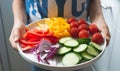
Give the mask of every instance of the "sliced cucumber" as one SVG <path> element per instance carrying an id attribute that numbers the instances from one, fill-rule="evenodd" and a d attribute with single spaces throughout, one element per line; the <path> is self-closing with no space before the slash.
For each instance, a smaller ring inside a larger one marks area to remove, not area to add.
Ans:
<path id="1" fill-rule="evenodd" d="M 87 48 L 87 44 L 80 44 L 79 46 L 73 49 L 73 51 L 78 52 L 82 52 L 86 50 Z"/>
<path id="2" fill-rule="evenodd" d="M 90 42 L 91 45 L 98 50 L 101 51 L 103 50 L 99 45 L 93 42 Z"/>
<path id="3" fill-rule="evenodd" d="M 88 44 L 87 53 L 88 53 L 94 56 L 96 56 L 100 53 L 98 51 L 93 48 L 95 47 L 93 47 L 89 45 Z"/>
<path id="4" fill-rule="evenodd" d="M 71 48 L 70 48 L 63 46 L 65 47 L 61 47 L 58 51 L 58 54 L 63 54 L 67 53 L 73 49 Z"/>
<path id="5" fill-rule="evenodd" d="M 95 57 L 91 55 L 86 52 L 84 52 L 81 54 L 85 59 L 89 60 L 94 58 Z"/>
<path id="6" fill-rule="evenodd" d="M 70 47 L 76 47 L 80 44 L 76 41 L 78 40 L 72 39 L 69 40 L 64 43 L 65 46 Z"/>
<path id="7" fill-rule="evenodd" d="M 62 61 L 63 65 L 68 66 L 72 66 L 78 64 L 82 58 L 79 54 L 72 52 L 66 54 L 65 55 L 62 59 Z"/>
<path id="8" fill-rule="evenodd" d="M 90 38 L 81 38 L 79 39 L 76 40 L 80 43 L 78 44 L 89 44 L 91 40 Z"/>
<path id="9" fill-rule="evenodd" d="M 73 38 L 69 37 L 64 37 L 60 39 L 59 42 L 61 44 L 63 44 L 67 41 Z"/>

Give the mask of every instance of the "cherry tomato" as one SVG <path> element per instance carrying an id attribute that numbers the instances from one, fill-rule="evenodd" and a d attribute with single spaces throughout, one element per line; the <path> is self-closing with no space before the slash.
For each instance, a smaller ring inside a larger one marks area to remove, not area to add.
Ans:
<path id="1" fill-rule="evenodd" d="M 98 44 L 100 44 L 104 42 L 103 35 L 102 37 L 101 33 L 97 32 L 99 33 L 94 33 L 92 36 L 92 41 Z"/>
<path id="2" fill-rule="evenodd" d="M 72 17 L 68 19 L 68 23 L 73 23 L 71 22 L 76 21 L 76 19 Z"/>
<path id="3" fill-rule="evenodd" d="M 86 21 L 82 19 L 80 19 L 77 21 L 79 25 L 84 24 L 86 24 Z"/>
<path id="4" fill-rule="evenodd" d="M 74 27 L 78 27 L 78 23 L 75 21 L 74 21 L 70 23 L 71 28 Z"/>
<path id="5" fill-rule="evenodd" d="M 79 32 L 78 28 L 74 27 L 72 29 L 71 27 L 70 33 L 72 37 L 77 38 L 78 36 L 78 32 Z"/>
<path id="6" fill-rule="evenodd" d="M 91 34 L 93 34 L 99 32 L 98 27 L 94 24 L 90 24 L 89 26 L 89 30 Z"/>
<path id="7" fill-rule="evenodd" d="M 78 27 L 79 31 L 84 30 L 88 30 L 89 29 L 87 24 L 82 24 Z"/>
<path id="8" fill-rule="evenodd" d="M 89 38 L 89 32 L 86 30 L 81 30 L 78 35 L 80 39 L 81 38 Z"/>

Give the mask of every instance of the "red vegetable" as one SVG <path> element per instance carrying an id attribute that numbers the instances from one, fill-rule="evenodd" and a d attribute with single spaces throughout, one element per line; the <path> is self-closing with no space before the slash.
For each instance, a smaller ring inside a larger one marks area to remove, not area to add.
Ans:
<path id="1" fill-rule="evenodd" d="M 21 39 L 20 42 L 21 44 L 26 45 L 35 45 L 39 43 L 39 41 L 33 42 L 27 41 L 23 39 Z"/>
<path id="2" fill-rule="evenodd" d="M 47 55 L 46 59 L 53 58 L 57 52 L 58 50 L 59 49 L 55 47 L 52 51 L 52 52 Z"/>
<path id="3" fill-rule="evenodd" d="M 38 49 L 36 49 L 40 52 L 42 52 L 49 48 L 52 44 L 49 40 L 43 39 L 42 39 L 38 45 Z"/>
<path id="4" fill-rule="evenodd" d="M 98 27 L 94 24 L 90 24 L 89 27 L 90 33 L 94 34 L 95 33 L 99 32 Z"/>
<path id="5" fill-rule="evenodd" d="M 76 19 L 72 17 L 68 19 L 68 23 L 73 23 L 71 22 L 76 21 Z"/>
<path id="6" fill-rule="evenodd" d="M 81 38 L 89 38 L 89 32 L 86 30 L 81 30 L 78 35 L 80 39 Z"/>
<path id="7" fill-rule="evenodd" d="M 70 35 L 71 33 L 72 37 L 77 38 L 78 36 L 78 32 L 79 32 L 78 28 L 74 27 L 70 29 Z"/>
<path id="8" fill-rule="evenodd" d="M 86 24 L 81 24 L 78 28 L 79 31 L 84 30 L 88 30 L 88 25 Z"/>
<path id="9" fill-rule="evenodd" d="M 100 44 L 104 42 L 103 35 L 102 37 L 101 33 L 96 33 L 92 35 L 92 41 L 98 44 Z"/>
<path id="10" fill-rule="evenodd" d="M 29 50 L 33 48 L 32 46 L 25 46 L 27 47 L 23 48 L 22 49 L 23 52 L 27 52 L 27 50 Z"/>
<path id="11" fill-rule="evenodd" d="M 75 21 L 74 21 L 70 23 L 71 28 L 74 27 L 78 27 L 78 23 Z"/>
<path id="12" fill-rule="evenodd" d="M 78 22 L 79 25 L 84 24 L 86 24 L 86 21 L 82 19 L 79 19 Z"/>

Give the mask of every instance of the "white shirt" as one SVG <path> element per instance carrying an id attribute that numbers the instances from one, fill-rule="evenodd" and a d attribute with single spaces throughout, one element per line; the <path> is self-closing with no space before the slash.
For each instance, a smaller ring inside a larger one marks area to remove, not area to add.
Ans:
<path id="1" fill-rule="evenodd" d="M 87 9 L 89 2 L 89 0 L 25 0 L 26 8 L 26 12 L 28 16 L 28 21 L 29 23 L 34 21 L 40 19 L 48 17 L 62 17 L 66 18 L 73 17 L 85 19 L 87 18 Z"/>

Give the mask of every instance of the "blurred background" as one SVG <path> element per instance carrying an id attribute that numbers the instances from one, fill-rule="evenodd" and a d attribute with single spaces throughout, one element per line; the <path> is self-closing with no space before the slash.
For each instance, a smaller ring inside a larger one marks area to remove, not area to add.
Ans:
<path id="1" fill-rule="evenodd" d="M 104 17 L 109 27 L 111 34 L 112 37 L 111 38 L 110 44 L 107 48 L 103 56 L 98 60 L 100 61 L 97 61 L 94 65 L 94 66 L 96 70 L 97 71 L 119 71 L 120 69 L 120 0 L 101 0 L 101 6 L 103 11 Z M 20 70 L 25 71 L 31 71 L 31 67 L 29 63 L 27 62 L 22 58 L 21 57 L 18 53 L 17 51 L 13 50 L 10 44 L 8 38 L 9 40 L 10 33 L 12 28 L 13 22 L 12 7 L 11 9 L 12 0 L 0 0 L 0 71 L 22 71 Z"/>

